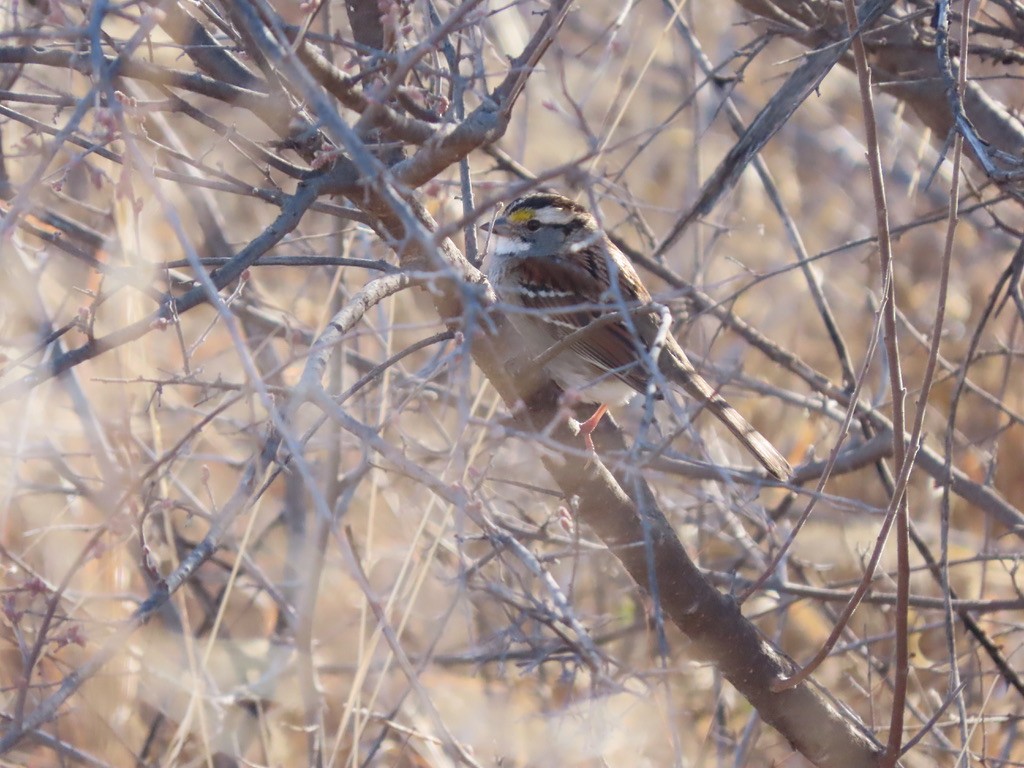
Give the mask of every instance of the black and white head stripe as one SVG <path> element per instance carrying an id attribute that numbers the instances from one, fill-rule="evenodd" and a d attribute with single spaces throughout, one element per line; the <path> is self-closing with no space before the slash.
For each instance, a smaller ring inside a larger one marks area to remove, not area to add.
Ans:
<path id="1" fill-rule="evenodd" d="M 534 220 L 546 225 L 563 226 L 576 222 L 591 224 L 593 220 L 588 211 L 582 206 L 566 197 L 551 193 L 534 193 L 521 198 L 511 203 L 504 213 L 504 217 L 513 224 L 522 224 Z"/>

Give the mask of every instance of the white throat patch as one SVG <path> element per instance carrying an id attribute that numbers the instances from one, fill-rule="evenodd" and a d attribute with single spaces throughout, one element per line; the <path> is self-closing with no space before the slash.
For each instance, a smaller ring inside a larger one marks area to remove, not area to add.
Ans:
<path id="1" fill-rule="evenodd" d="M 492 247 L 491 252 L 492 256 L 501 257 L 516 255 L 525 252 L 530 248 L 530 244 L 524 241 L 496 235 L 492 237 Z"/>

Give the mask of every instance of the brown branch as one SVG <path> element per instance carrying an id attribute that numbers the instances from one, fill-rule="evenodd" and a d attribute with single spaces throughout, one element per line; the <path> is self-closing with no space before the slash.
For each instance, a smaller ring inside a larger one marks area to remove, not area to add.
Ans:
<path id="1" fill-rule="evenodd" d="M 219 44 L 216 38 L 199 22 L 188 14 L 181 3 L 164 3 L 165 16 L 160 26 L 173 40 L 181 45 L 191 60 L 214 80 L 224 82 L 248 90 L 265 92 L 265 84 L 248 70 L 230 50 Z"/>
<path id="2" fill-rule="evenodd" d="M 860 16 L 866 50 L 877 87 L 907 104 L 922 123 L 931 130 L 934 141 L 942 144 L 957 126 L 957 118 L 950 106 L 950 99 L 957 97 L 946 90 L 954 84 L 945 75 L 936 57 L 930 29 L 924 26 L 931 19 L 912 8 L 902 17 L 886 2 L 886 18 L 870 22 L 862 9 Z M 1020 198 L 1019 182 L 1009 183 L 1002 170 L 1020 171 L 1019 158 L 1024 157 L 1024 123 L 1008 108 L 986 92 L 979 81 L 967 81 L 962 95 L 963 125 L 968 123 L 989 148 L 988 155 L 1002 158 L 994 176 L 1007 190 Z M 811 48 L 848 39 L 841 3 L 827 0 L 735 0 L 738 4 L 756 16 L 770 22 L 773 31 L 791 37 Z M 996 164 L 984 160 L 968 147 L 968 154 L 988 173 Z M 855 67 L 852 57 L 843 57 L 839 63 L 851 70 Z"/>
<path id="3" fill-rule="evenodd" d="M 431 295 L 439 315 L 472 340 L 472 357 L 510 408 L 522 402 L 526 407 L 516 409 L 517 419 L 527 431 L 543 430 L 563 451 L 559 454 L 544 453 L 544 464 L 566 498 L 578 497 L 578 516 L 603 540 L 642 589 L 659 594 L 663 613 L 690 639 L 695 657 L 710 661 L 793 746 L 819 767 L 874 766 L 881 749 L 868 733 L 838 709 L 816 686 L 806 682 L 786 691 L 772 691 L 773 684 L 792 672 L 792 665 L 744 618 L 734 600 L 720 593 L 701 575 L 655 502 L 646 481 L 636 472 L 623 471 L 614 476 L 601 462 L 577 449 L 579 440 L 560 414 L 559 389 L 511 351 L 522 348 L 506 319 L 496 309 L 495 300 L 481 274 L 466 261 L 449 240 L 442 241 L 436 255 L 419 253 L 414 247 L 402 255 L 406 267 L 412 269 L 441 256 L 453 277 L 434 281 Z M 609 424 L 596 433 L 599 456 L 627 450 L 622 432 Z M 385 230 L 402 231 L 397 216 L 381 211 Z M 434 223 L 423 207 L 412 203 L 419 217 L 433 230 Z M 487 322 L 472 321 L 486 311 Z M 480 305 L 466 304 L 467 296 Z"/>
<path id="4" fill-rule="evenodd" d="M 834 41 L 807 55 L 803 64 L 794 71 L 751 123 L 744 134 L 730 149 L 726 156 L 703 185 L 696 201 L 685 214 L 677 220 L 652 255 L 652 259 L 656 261 L 665 254 L 695 220 L 709 213 L 725 193 L 733 187 L 742 173 L 768 142 L 786 123 L 803 102 L 818 86 L 831 69 L 846 53 L 851 40 L 845 35 L 837 35 Z M 865 25 L 879 18 L 889 6 L 891 0 L 870 0 L 863 7 L 860 16 Z"/>
<path id="5" fill-rule="evenodd" d="M 289 127 L 294 111 L 288 104 L 263 92 L 244 88 L 197 73 L 171 70 L 140 60 L 106 56 L 103 60 L 105 67 L 118 66 L 118 75 L 156 84 L 185 90 L 247 109 L 256 115 L 278 134 L 284 136 L 289 134 Z M 0 64 L 11 63 L 32 64 L 76 71 L 86 75 L 94 75 L 94 68 L 89 58 L 73 51 L 57 49 L 41 49 L 28 46 L 20 47 L 0 46 Z"/>
<path id="6" fill-rule="evenodd" d="M 890 503 L 861 585 L 843 612 L 831 635 L 807 669 L 812 670 L 829 652 L 859 601 L 873 572 L 885 541 L 889 525 L 895 519 L 898 556 L 897 579 L 895 679 L 889 738 L 882 763 L 893 767 L 898 759 L 903 737 L 904 712 L 909 666 L 908 636 L 909 556 L 909 514 L 906 488 L 914 462 L 914 454 L 920 439 L 926 403 L 922 402 L 918 411 L 919 418 L 909 445 L 905 442 L 905 388 L 897 336 L 896 295 L 891 232 L 871 85 L 872 73 L 867 61 L 863 37 L 857 30 L 857 11 L 853 0 L 844 0 L 847 28 L 853 37 L 852 44 L 861 97 L 875 210 L 881 272 L 884 284 L 881 312 L 883 319 L 893 417 L 893 451 L 896 471 L 899 477 L 894 486 Z"/>

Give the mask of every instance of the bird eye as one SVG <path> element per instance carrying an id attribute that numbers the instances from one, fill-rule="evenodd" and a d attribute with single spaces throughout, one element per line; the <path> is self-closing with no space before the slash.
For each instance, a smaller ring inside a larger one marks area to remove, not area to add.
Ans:
<path id="1" fill-rule="evenodd" d="M 538 220 L 534 219 L 527 222 L 526 226 L 529 231 L 536 231 L 541 227 L 541 223 Z"/>

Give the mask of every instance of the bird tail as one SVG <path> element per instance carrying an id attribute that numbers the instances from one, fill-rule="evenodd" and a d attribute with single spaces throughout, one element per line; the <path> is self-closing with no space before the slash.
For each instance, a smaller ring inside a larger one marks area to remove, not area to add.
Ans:
<path id="1" fill-rule="evenodd" d="M 732 406 L 712 388 L 710 384 L 697 373 L 684 353 L 681 360 L 676 356 L 671 378 L 677 383 L 692 397 L 705 407 L 729 429 L 749 452 L 771 475 L 784 482 L 792 476 L 792 468 L 782 454 Z"/>

